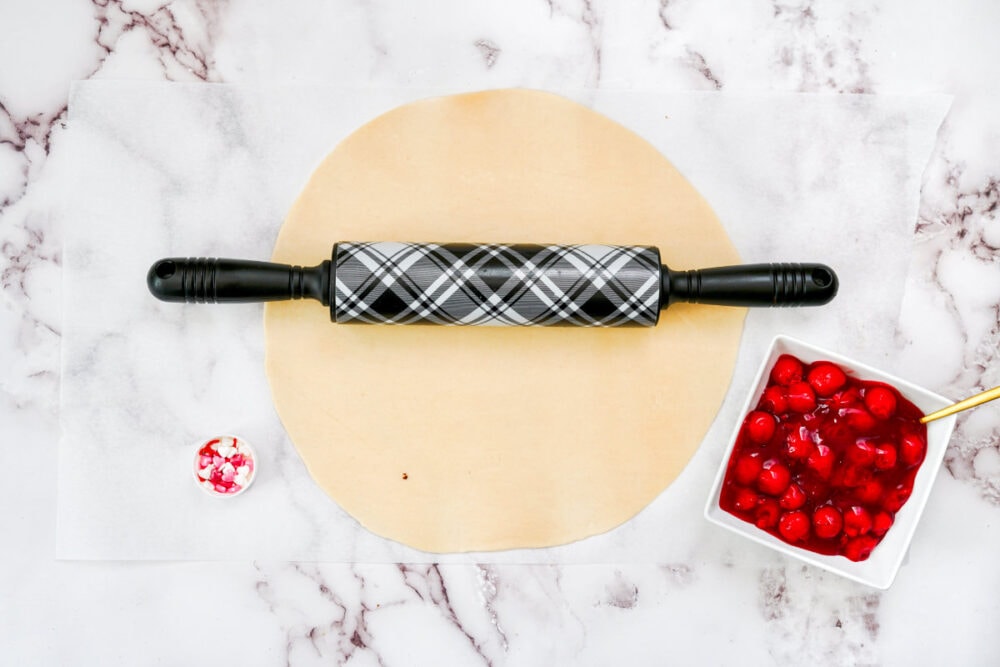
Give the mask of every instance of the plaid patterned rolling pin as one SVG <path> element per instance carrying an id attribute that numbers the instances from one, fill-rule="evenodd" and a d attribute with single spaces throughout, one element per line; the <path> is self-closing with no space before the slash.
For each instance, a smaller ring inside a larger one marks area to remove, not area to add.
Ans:
<path id="1" fill-rule="evenodd" d="M 661 310 L 679 301 L 734 306 L 825 305 L 837 294 L 838 282 L 834 271 L 823 264 L 759 264 L 675 272 L 662 265 L 657 248 L 645 246 L 364 242 L 335 244 L 331 259 L 311 268 L 243 260 L 169 257 L 153 264 L 146 279 L 150 290 L 159 300 L 181 302 L 245 302 L 313 298 L 330 307 L 331 320 L 337 323 L 608 327 L 613 326 L 655 326 Z"/>

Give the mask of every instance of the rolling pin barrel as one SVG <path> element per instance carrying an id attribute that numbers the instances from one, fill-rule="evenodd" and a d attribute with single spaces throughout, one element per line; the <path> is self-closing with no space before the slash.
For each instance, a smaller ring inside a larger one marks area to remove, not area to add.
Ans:
<path id="1" fill-rule="evenodd" d="M 601 326 L 655 326 L 660 312 L 660 261 L 658 249 L 638 246 L 367 243 L 339 243 L 333 249 L 335 289 L 330 311 L 335 322 L 476 325 Z"/>

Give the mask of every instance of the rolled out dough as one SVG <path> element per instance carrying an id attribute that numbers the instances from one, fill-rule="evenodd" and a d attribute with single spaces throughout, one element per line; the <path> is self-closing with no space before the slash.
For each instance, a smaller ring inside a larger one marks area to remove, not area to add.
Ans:
<path id="1" fill-rule="evenodd" d="M 707 306 L 672 305 L 654 329 L 613 329 L 337 326 L 315 302 L 270 303 L 265 310 L 267 371 L 278 413 L 314 479 L 339 505 L 376 534 L 431 552 L 481 551 L 558 545 L 607 531 L 630 519 L 669 485 L 691 457 L 717 412 L 730 379 L 745 311 Z M 664 157 L 634 133 L 585 107 L 552 94 L 523 90 L 503 90 L 424 100 L 395 109 L 355 131 L 322 162 L 292 208 L 280 232 L 272 260 L 305 265 L 328 259 L 334 241 L 380 241 L 614 243 L 657 245 L 671 268 L 696 268 L 738 263 L 737 253 L 708 204 Z"/>

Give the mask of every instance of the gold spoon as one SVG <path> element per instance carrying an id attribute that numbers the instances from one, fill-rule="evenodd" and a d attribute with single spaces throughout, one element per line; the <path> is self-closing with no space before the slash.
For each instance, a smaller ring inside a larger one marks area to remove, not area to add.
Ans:
<path id="1" fill-rule="evenodd" d="M 952 415 L 952 414 L 972 408 L 993 400 L 1000 398 L 1000 387 L 995 387 L 948 406 L 942 409 L 924 416 L 920 419 L 920 423 L 925 423 Z"/>

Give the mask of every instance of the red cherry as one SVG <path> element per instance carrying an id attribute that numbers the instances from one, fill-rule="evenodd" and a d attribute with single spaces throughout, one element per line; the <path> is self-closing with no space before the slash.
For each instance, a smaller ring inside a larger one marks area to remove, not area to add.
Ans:
<path id="1" fill-rule="evenodd" d="M 845 460 L 850 464 L 857 466 L 869 466 L 874 464 L 876 459 L 876 450 L 874 446 L 866 441 L 858 440 L 846 449 L 845 456 Z"/>
<path id="2" fill-rule="evenodd" d="M 785 413 L 788 409 L 788 403 L 783 389 L 780 386 L 772 385 L 766 388 L 763 393 L 760 404 L 760 408 L 765 408 L 775 414 L 780 414 Z"/>
<path id="3" fill-rule="evenodd" d="M 803 376 L 803 367 L 800 361 L 789 355 L 782 355 L 776 362 L 771 372 L 770 377 L 773 382 L 783 386 L 788 386 L 793 383 L 801 381 Z"/>
<path id="4" fill-rule="evenodd" d="M 779 500 L 779 504 L 783 509 L 792 510 L 801 508 L 806 502 L 806 494 L 798 484 L 791 483 L 781 496 Z"/>
<path id="5" fill-rule="evenodd" d="M 844 546 L 842 552 L 845 557 L 852 561 L 857 562 L 863 561 L 868 559 L 872 551 L 877 545 L 879 540 L 871 536 L 862 536 L 848 541 Z"/>
<path id="6" fill-rule="evenodd" d="M 743 511 L 749 511 L 755 508 L 757 504 L 758 498 L 757 494 L 752 490 L 748 488 L 741 488 L 737 493 L 734 502 L 736 509 Z"/>
<path id="7" fill-rule="evenodd" d="M 868 533 L 871 529 L 873 524 L 871 515 L 865 508 L 858 506 L 852 506 L 844 513 L 843 522 L 843 531 L 849 537 L 856 537 Z"/>
<path id="8" fill-rule="evenodd" d="M 789 432 L 786 437 L 785 455 L 792 460 L 807 460 L 815 447 L 805 428 L 801 427 Z"/>
<path id="9" fill-rule="evenodd" d="M 830 491 L 830 486 L 824 481 L 811 474 L 809 475 L 803 475 L 798 482 L 798 484 L 806 494 L 807 501 L 815 504 L 824 502 L 828 499 Z"/>
<path id="10" fill-rule="evenodd" d="M 815 390 L 816 394 L 823 397 L 829 397 L 845 385 L 847 380 L 846 376 L 840 368 L 831 363 L 819 363 L 812 368 L 808 374 L 808 382 Z"/>
<path id="11" fill-rule="evenodd" d="M 762 492 L 772 496 L 780 496 L 789 485 L 791 477 L 789 469 L 783 464 L 775 459 L 769 459 L 763 463 L 762 469 L 758 476 L 757 483 L 758 489 Z"/>
<path id="12" fill-rule="evenodd" d="M 922 462 L 925 455 L 925 444 L 922 438 L 916 434 L 905 434 L 900 442 L 899 457 L 906 466 L 915 466 Z"/>
<path id="13" fill-rule="evenodd" d="M 781 512 L 777 501 L 770 499 L 765 499 L 760 502 L 755 511 L 755 524 L 758 528 L 765 529 L 773 529 L 778 523 L 779 517 Z"/>
<path id="14" fill-rule="evenodd" d="M 872 476 L 872 471 L 869 467 L 850 465 L 840 469 L 835 473 L 833 483 L 838 486 L 852 488 L 858 487 L 868 482 Z"/>
<path id="15" fill-rule="evenodd" d="M 894 513 L 899 511 L 909 498 L 912 492 L 911 486 L 905 482 L 899 484 L 894 488 L 889 490 L 885 495 L 882 502 L 882 506 L 886 511 Z"/>
<path id="16" fill-rule="evenodd" d="M 774 434 L 776 427 L 775 419 L 772 415 L 765 412 L 757 411 L 753 411 L 748 416 L 746 422 L 746 430 L 748 438 L 756 444 L 763 445 L 770 441 Z"/>
<path id="17" fill-rule="evenodd" d="M 779 533 L 789 542 L 798 542 L 807 538 L 809 534 L 809 517 L 805 512 L 798 510 L 782 514 L 779 521 Z"/>
<path id="18" fill-rule="evenodd" d="M 884 535 L 893 524 L 894 520 L 892 514 L 881 510 L 880 512 L 876 513 L 873 519 L 872 533 L 875 535 L 880 537 Z"/>
<path id="19" fill-rule="evenodd" d="M 843 412 L 849 426 L 856 434 L 863 435 L 871 432 L 877 425 L 875 418 L 863 407 L 845 409 Z"/>
<path id="20" fill-rule="evenodd" d="M 819 425 L 818 430 L 821 440 L 827 444 L 839 448 L 845 448 L 856 439 L 855 435 L 851 429 L 843 418 L 834 418 Z"/>
<path id="21" fill-rule="evenodd" d="M 757 454 L 747 454 L 740 457 L 737 461 L 734 470 L 734 476 L 737 482 L 743 485 L 750 485 L 756 480 L 762 468 L 762 458 Z"/>
<path id="22" fill-rule="evenodd" d="M 816 406 L 816 398 L 813 389 L 808 383 L 799 381 L 792 384 L 788 387 L 787 397 L 789 408 L 793 411 L 801 413 L 806 413 L 812 411 Z"/>
<path id="23" fill-rule="evenodd" d="M 828 480 L 831 476 L 836 457 L 830 447 L 822 444 L 817 444 L 813 449 L 808 456 L 806 463 L 807 467 L 823 480 Z"/>
<path id="24" fill-rule="evenodd" d="M 878 503 L 881 499 L 884 491 L 883 486 L 878 480 L 872 479 L 861 484 L 855 489 L 854 494 L 858 501 L 870 505 Z"/>
<path id="25" fill-rule="evenodd" d="M 897 457 L 896 447 L 890 445 L 883 445 L 875 447 L 875 468 L 881 470 L 887 470 L 892 468 L 896 465 Z"/>
<path id="26" fill-rule="evenodd" d="M 813 515 L 813 526 L 815 534 L 822 539 L 830 539 L 836 537 L 841 531 L 843 524 L 843 519 L 841 513 L 836 507 L 830 505 L 826 505 L 816 509 Z"/>
<path id="27" fill-rule="evenodd" d="M 862 401 L 859 391 L 854 387 L 849 387 L 834 394 L 830 399 L 830 405 L 831 409 L 838 413 L 842 410 L 860 405 Z"/>
<path id="28" fill-rule="evenodd" d="M 886 420 L 893 416 L 896 410 L 897 404 L 897 400 L 895 394 L 889 387 L 877 386 L 869 389 L 865 392 L 864 402 L 870 413 L 880 420 Z"/>
<path id="29" fill-rule="evenodd" d="M 806 422 L 808 415 L 802 415 L 794 413 L 790 413 L 783 416 L 778 420 L 780 424 L 784 425 L 786 433 L 802 429 L 806 429 L 806 432 L 809 432 L 809 428 Z"/>

